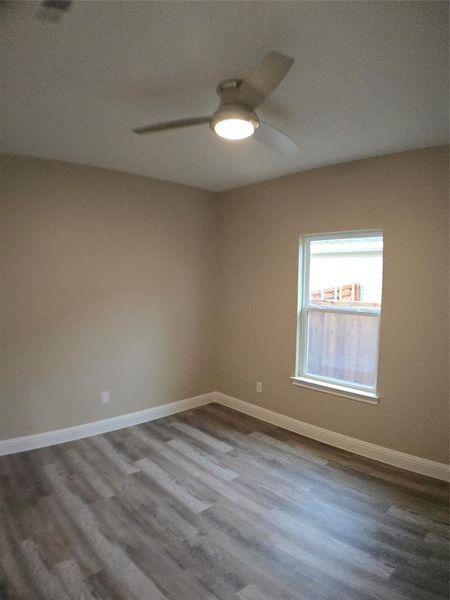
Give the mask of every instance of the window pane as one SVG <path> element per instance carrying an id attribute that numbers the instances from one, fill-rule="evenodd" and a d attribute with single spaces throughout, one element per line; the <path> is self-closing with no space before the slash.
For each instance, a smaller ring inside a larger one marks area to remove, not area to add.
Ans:
<path id="1" fill-rule="evenodd" d="M 381 307 L 383 238 L 379 236 L 312 240 L 310 244 L 309 297 L 309 304 L 314 305 L 335 305 L 339 306 L 377 308 Z"/>
<path id="2" fill-rule="evenodd" d="M 318 310 L 308 311 L 307 324 L 307 341 L 306 374 L 335 379 L 345 383 L 351 383 L 373 387 L 376 383 L 378 336 L 378 323 L 379 317 L 375 315 L 350 315 L 343 313 L 335 313 Z"/>

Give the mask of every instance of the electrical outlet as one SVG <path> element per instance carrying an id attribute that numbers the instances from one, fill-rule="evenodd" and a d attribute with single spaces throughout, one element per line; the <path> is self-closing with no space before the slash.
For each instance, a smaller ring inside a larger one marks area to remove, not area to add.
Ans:
<path id="1" fill-rule="evenodd" d="M 262 393 L 263 389 L 263 387 L 262 382 L 258 381 L 256 383 L 256 392 L 258 393 Z"/>
<path id="2" fill-rule="evenodd" d="M 103 391 L 101 394 L 101 403 L 104 404 L 109 403 L 110 401 L 110 392 L 108 391 Z"/>

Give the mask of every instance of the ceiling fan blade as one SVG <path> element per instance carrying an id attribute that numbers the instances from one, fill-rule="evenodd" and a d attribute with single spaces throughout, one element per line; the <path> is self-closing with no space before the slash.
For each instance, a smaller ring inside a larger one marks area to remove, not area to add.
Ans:
<path id="1" fill-rule="evenodd" d="M 276 51 L 270 51 L 263 59 L 249 74 L 242 78 L 236 93 L 236 100 L 243 103 L 249 108 L 254 109 L 270 95 L 275 88 L 279 85 L 290 69 L 294 62 L 293 58 Z"/>
<path id="2" fill-rule="evenodd" d="M 204 124 L 209 122 L 211 117 L 200 117 L 177 120 L 159 123 L 136 128 L 131 131 L 139 135 L 149 133 L 173 129 L 187 127 Z"/>
<path id="3" fill-rule="evenodd" d="M 270 147 L 287 154 L 292 154 L 299 151 L 299 148 L 295 141 L 294 141 L 285 134 L 277 129 L 261 121 L 260 125 L 254 134 L 254 138 Z"/>

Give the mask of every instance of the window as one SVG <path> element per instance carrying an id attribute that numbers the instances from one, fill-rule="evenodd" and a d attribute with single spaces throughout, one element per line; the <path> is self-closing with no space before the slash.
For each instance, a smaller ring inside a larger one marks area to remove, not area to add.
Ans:
<path id="1" fill-rule="evenodd" d="M 341 395 L 375 401 L 377 397 L 378 350 L 382 294 L 383 232 L 360 231 L 337 234 L 303 236 L 300 243 L 299 284 L 299 298 L 296 371 L 293 383 L 324 390 Z"/>

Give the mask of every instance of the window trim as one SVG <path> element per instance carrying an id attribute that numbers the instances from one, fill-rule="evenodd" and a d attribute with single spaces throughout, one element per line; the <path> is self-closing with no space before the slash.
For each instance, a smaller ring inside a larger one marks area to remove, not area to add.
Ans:
<path id="1" fill-rule="evenodd" d="M 325 383 L 324 380 L 317 381 L 306 377 L 294 376 L 290 378 L 293 385 L 294 385 L 337 396 L 356 400 L 375 405 L 379 403 L 380 397 L 378 393 L 369 392 L 364 390 L 357 390 L 346 386 L 331 384 L 333 383 Z"/>
<path id="2" fill-rule="evenodd" d="M 378 403 L 380 396 L 378 390 L 379 349 L 380 341 L 381 308 L 370 308 L 366 307 L 356 308 L 341 307 L 335 306 L 329 307 L 311 304 L 309 299 L 310 241 L 324 239 L 357 238 L 378 235 L 384 237 L 382 229 L 368 229 L 361 230 L 302 235 L 299 240 L 299 266 L 298 289 L 296 350 L 295 374 L 291 379 L 292 384 L 335 395 L 357 399 L 374 404 Z M 306 372 L 307 352 L 306 354 L 308 331 L 307 324 L 308 314 L 313 311 L 319 311 L 344 314 L 356 314 L 360 316 L 378 317 L 378 340 L 376 356 L 376 380 L 375 387 L 347 382 L 327 377 L 312 375 Z M 309 300 L 304 303 L 304 297 Z"/>

